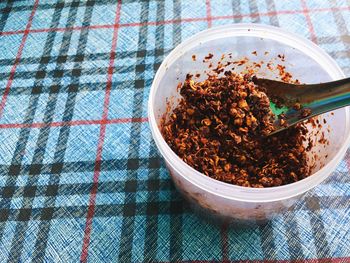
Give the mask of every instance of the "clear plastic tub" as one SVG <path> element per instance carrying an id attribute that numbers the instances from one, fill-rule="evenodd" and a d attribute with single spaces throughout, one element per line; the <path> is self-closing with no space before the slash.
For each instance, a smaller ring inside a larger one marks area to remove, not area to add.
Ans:
<path id="1" fill-rule="evenodd" d="M 232 53 L 233 57 L 246 57 L 256 60 L 266 60 L 265 50 L 269 52 L 269 57 L 275 57 L 279 54 L 285 54 L 287 69 L 294 77 L 305 83 L 315 83 L 343 78 L 344 74 L 334 60 L 315 44 L 307 40 L 278 28 L 264 25 L 252 24 L 235 24 L 210 29 L 201 32 L 188 39 L 175 48 L 164 60 L 157 72 L 152 85 L 149 98 L 148 113 L 150 126 L 154 140 L 166 163 L 176 187 L 192 204 L 212 215 L 241 220 L 264 220 L 268 219 L 292 206 L 305 192 L 318 185 L 330 175 L 341 161 L 350 143 L 350 121 L 349 108 L 344 108 L 334 111 L 334 115 L 328 114 L 323 115 L 329 125 L 324 125 L 322 129 L 332 129 L 327 135 L 329 145 L 316 145 L 314 151 L 320 150 L 320 158 L 311 176 L 296 183 L 277 187 L 260 189 L 248 188 L 232 185 L 215 180 L 200 173 L 185 163 L 172 151 L 163 138 L 160 132 L 159 127 L 161 116 L 166 112 L 167 98 L 180 97 L 176 88 L 179 82 L 184 80 L 187 72 L 196 72 L 203 73 L 208 67 L 202 63 L 203 57 L 210 53 L 214 54 L 214 58 L 219 57 L 223 54 Z M 198 58 L 196 62 L 191 61 L 193 53 Z M 253 55 L 251 51 L 257 51 L 258 56 Z M 309 127 L 309 133 L 314 132 L 312 127 Z"/>

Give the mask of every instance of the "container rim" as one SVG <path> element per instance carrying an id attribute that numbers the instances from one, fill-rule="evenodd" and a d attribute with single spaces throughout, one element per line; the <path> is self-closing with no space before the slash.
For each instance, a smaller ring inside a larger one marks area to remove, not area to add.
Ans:
<path id="1" fill-rule="evenodd" d="M 344 156 L 350 143 L 350 107 L 345 108 L 346 121 L 345 128 L 347 135 L 342 147 L 334 157 L 322 168 L 307 178 L 291 184 L 269 188 L 249 188 L 225 183 L 206 176 L 193 168 L 186 163 L 172 151 L 162 136 L 156 121 L 153 104 L 160 81 L 167 70 L 168 66 L 175 62 L 182 54 L 203 42 L 222 38 L 242 36 L 247 36 L 265 38 L 277 41 L 297 49 L 313 59 L 328 73 L 331 78 L 335 80 L 345 77 L 344 73 L 334 60 L 323 50 L 313 42 L 280 28 L 267 25 L 243 23 L 215 27 L 199 32 L 181 43 L 171 51 L 161 64 L 155 76 L 151 87 L 148 104 L 148 118 L 151 131 L 154 140 L 162 156 L 171 167 L 188 182 L 214 195 L 220 196 L 227 199 L 248 202 L 268 202 L 285 200 L 304 193 L 319 184 L 331 174 Z"/>

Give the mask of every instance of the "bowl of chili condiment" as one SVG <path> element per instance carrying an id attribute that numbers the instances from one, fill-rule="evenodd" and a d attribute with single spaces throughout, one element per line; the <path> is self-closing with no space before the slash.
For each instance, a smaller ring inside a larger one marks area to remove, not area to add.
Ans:
<path id="1" fill-rule="evenodd" d="M 153 138 L 164 160 L 176 187 L 191 204 L 210 215 L 244 221 L 264 221 L 288 209 L 308 191 L 330 176 L 342 159 L 350 143 L 350 119 L 349 108 L 344 108 L 322 115 L 273 135 L 269 136 L 273 129 L 271 122 L 273 115 L 270 108 L 270 101 L 264 92 L 251 81 L 254 76 L 278 79 L 287 82 L 317 83 L 343 78 L 344 74 L 334 60 L 319 47 L 312 42 L 278 28 L 264 25 L 252 24 L 236 24 L 205 30 L 188 39 L 175 48 L 165 59 L 158 70 L 151 88 L 148 109 L 150 127 Z"/>

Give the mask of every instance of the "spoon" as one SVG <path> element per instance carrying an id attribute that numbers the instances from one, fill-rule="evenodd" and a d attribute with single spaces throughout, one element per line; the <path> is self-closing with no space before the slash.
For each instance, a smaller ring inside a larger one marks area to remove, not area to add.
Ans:
<path id="1" fill-rule="evenodd" d="M 291 126 L 317 115 L 350 105 L 350 78 L 347 78 L 335 81 L 317 84 L 294 84 L 286 83 L 274 80 L 253 77 L 253 82 L 264 90 L 271 101 L 276 101 L 276 99 L 282 103 L 278 106 L 274 103 L 270 101 L 270 107 L 275 116 L 274 125 L 276 129 L 270 135 L 281 131 Z M 285 117 L 281 124 L 279 116 L 280 114 L 284 114 Z"/>

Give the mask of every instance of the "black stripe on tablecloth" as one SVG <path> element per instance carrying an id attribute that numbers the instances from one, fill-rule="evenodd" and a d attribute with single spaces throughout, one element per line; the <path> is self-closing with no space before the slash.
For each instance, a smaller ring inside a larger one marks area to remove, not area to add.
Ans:
<path id="1" fill-rule="evenodd" d="M 259 23 L 261 20 L 259 13 L 258 5 L 257 4 L 256 0 L 248 0 L 248 1 L 250 12 L 248 13 L 253 14 L 258 14 L 255 16 L 251 16 L 251 19 L 253 23 Z"/>
<path id="2" fill-rule="evenodd" d="M 95 68 L 84 69 L 78 68 L 80 69 L 67 69 L 61 68 L 63 69 L 58 69 L 43 71 L 23 71 L 15 73 L 14 77 L 17 79 L 31 79 L 37 76 L 37 78 L 44 78 L 44 77 L 53 79 L 56 78 L 57 74 L 59 74 L 63 76 L 80 76 L 105 75 L 108 69 L 108 67 L 93 67 Z M 118 73 L 129 73 L 134 71 L 134 65 L 130 65 L 124 66 L 124 65 L 119 68 Z M 2 79 L 4 78 L 9 74 L 5 73 L 0 73 L 0 78 Z M 144 67 L 149 66 L 153 66 L 153 64 L 139 64 Z M 75 74 L 77 70 L 81 71 L 81 73 Z M 88 30 L 84 30 L 85 33 Z M 74 74 L 73 73 L 74 70 Z"/>
<path id="3" fill-rule="evenodd" d="M 270 11 L 268 12 L 273 12 L 277 14 L 277 12 L 276 8 L 275 3 L 274 1 L 266 0 L 265 0 L 267 8 Z M 273 15 L 275 16 L 269 16 L 269 20 L 271 25 L 279 27 L 278 15 Z"/>
<path id="4" fill-rule="evenodd" d="M 101 160 L 101 171 L 115 171 L 126 170 L 149 169 L 156 169 L 164 167 L 161 157 L 149 157 L 147 158 L 136 158 L 126 159 L 128 158 L 119 159 Z M 83 161 L 69 162 L 65 161 L 67 162 L 47 163 L 41 165 L 41 174 L 54 173 L 69 173 L 80 172 L 93 171 L 94 169 L 95 161 Z M 20 174 L 28 174 L 31 169 L 35 171 L 35 164 L 22 164 L 20 167 L 12 165 L 0 165 L 0 174 L 9 174 L 10 177 L 14 177 Z M 127 164 L 133 162 L 133 166 Z"/>
<path id="5" fill-rule="evenodd" d="M 165 169 L 164 163 L 162 158 L 157 156 L 153 157 L 139 158 L 126 159 L 128 158 L 117 159 L 101 160 L 101 171 L 117 171 L 126 170 L 149 169 L 157 169 L 161 168 Z M 93 171 L 95 162 L 96 161 L 76 161 L 72 162 L 64 161 L 66 162 L 48 163 L 42 164 L 40 168 L 42 174 L 54 173 L 58 173 L 57 171 L 64 173 L 85 172 L 89 171 Z M 23 174 L 28 174 L 31 169 L 35 171 L 35 164 L 22 164 L 20 167 L 11 165 L 5 165 L 1 164 L 0 167 L 0 174 L 9 174 L 9 177 Z M 350 183 L 350 178 L 348 177 L 346 172 L 337 171 L 332 177 L 337 177 L 337 180 L 342 183 Z M 133 162 L 133 166 L 128 166 L 128 162 Z M 330 183 L 327 180 L 324 184 Z M 13 173 L 10 172 L 13 170 Z"/>
<path id="6" fill-rule="evenodd" d="M 53 196 L 53 197 L 57 195 L 61 196 L 80 195 L 87 195 L 90 193 L 93 182 L 87 183 L 74 183 L 70 184 L 64 183 L 59 183 L 56 185 L 51 185 L 21 186 L 17 186 L 13 188 L 4 187 L 0 188 L 3 193 L 2 198 L 8 198 L 7 193 L 14 190 L 13 198 L 24 197 L 24 198 L 31 197 L 49 196 Z M 138 191 L 148 191 L 153 192 L 152 199 L 157 200 L 155 197 L 158 193 L 158 191 L 170 191 L 175 190 L 171 182 L 170 178 L 164 179 L 159 179 L 158 176 L 159 171 L 156 169 L 150 170 L 147 172 L 150 173 L 150 179 L 144 180 L 137 179 L 139 183 L 138 187 Z M 125 185 L 125 180 L 115 181 L 99 182 L 99 193 L 123 193 Z M 128 187 L 134 183 L 133 181 L 128 183 Z M 59 177 L 59 174 L 54 175 Z"/>
<path id="7" fill-rule="evenodd" d="M 272 221 L 269 221 L 264 225 L 259 226 L 259 228 L 261 236 L 261 249 L 264 256 L 263 258 L 267 260 L 271 260 L 276 258 L 276 253 L 275 255 L 276 248 L 275 241 L 274 243 L 273 225 Z"/>
<path id="8" fill-rule="evenodd" d="M 78 86 L 72 85 L 62 85 L 62 84 L 46 86 L 41 86 L 39 90 L 40 94 L 47 94 L 60 92 L 61 93 L 65 93 L 85 91 L 97 91 L 104 90 L 106 86 L 106 82 L 93 82 L 91 83 L 82 83 Z M 137 80 L 115 81 L 112 86 L 118 86 L 118 89 L 122 90 L 125 89 L 130 89 L 130 87 L 138 85 L 139 83 L 143 83 L 147 82 L 149 83 L 153 80 L 150 78 L 146 78 L 141 81 Z M 10 96 L 23 95 L 29 95 L 33 93 L 33 91 L 27 87 L 16 87 L 15 89 L 11 89 L 9 94 Z M 0 89 L 0 93 L 5 90 L 4 89 Z M 142 84 L 142 88 L 143 86 L 145 84 Z"/>
<path id="9" fill-rule="evenodd" d="M 170 261 L 174 262 L 175 261 L 181 261 L 183 258 L 183 249 L 182 245 L 183 239 L 182 231 L 183 227 L 183 213 L 184 209 L 183 202 L 175 202 L 177 203 L 172 203 L 170 208 L 173 215 L 170 219 L 170 227 L 169 231 L 170 235 Z M 174 47 L 181 43 L 182 39 L 181 28 L 181 24 L 173 24 L 173 43 Z M 181 0 L 174 0 L 173 7 L 174 19 L 181 19 Z M 178 193 L 172 191 L 171 199 L 176 199 L 178 194 Z"/>
<path id="10" fill-rule="evenodd" d="M 33 261 L 38 262 L 42 261 L 43 257 L 39 253 L 46 250 L 50 227 L 50 223 L 48 220 L 53 216 L 53 211 L 50 213 L 42 213 L 42 216 L 48 219 L 40 223 L 38 234 L 35 245 L 33 256 Z M 59 178 L 60 171 L 50 174 L 49 184 L 46 188 L 46 193 L 50 193 L 46 197 L 44 204 L 44 207 L 52 207 L 55 205 L 56 199 L 59 193 L 58 191 L 60 182 L 60 176 Z M 64 161 L 65 150 L 67 146 L 70 130 L 70 126 L 62 126 L 60 130 L 54 156 L 54 161 L 59 163 Z M 63 115 L 63 121 L 71 121 L 73 117 L 75 101 L 76 101 L 77 92 L 69 92 Z M 86 46 L 88 33 L 88 29 L 84 29 L 80 31 L 77 51 L 79 52 L 79 58 L 83 58 Z M 79 83 L 81 60 L 79 59 L 75 61 L 73 68 L 73 72 L 78 70 L 78 73 L 72 75 L 71 81 L 71 85 L 79 86 Z M 83 21 L 83 25 L 87 25 L 90 23 L 93 11 L 93 1 L 92 4 L 87 5 L 85 11 Z M 54 114 L 53 112 L 47 115 L 50 116 L 47 122 L 51 122 Z M 64 52 L 64 56 L 68 53 Z"/>
<path id="11" fill-rule="evenodd" d="M 240 1 L 234 0 L 232 0 L 232 9 L 234 18 L 233 19 L 235 23 L 237 23 L 241 22 L 242 18 L 242 17 L 238 16 L 241 14 L 241 1 L 239 0 Z"/>
<path id="12" fill-rule="evenodd" d="M 67 2 L 61 1 L 55 4 L 41 4 L 38 6 L 38 10 L 45 10 L 57 8 L 61 9 L 66 8 L 73 8 L 78 9 L 76 8 L 87 6 L 94 5 L 96 1 L 87 0 L 89 1 L 77 1 Z M 22 5 L 18 6 L 13 6 L 12 11 L 13 12 L 19 12 L 29 10 L 31 10 L 30 5 Z M 97 5 L 104 5 L 113 4 L 116 2 L 113 0 L 99 0 L 98 2 L 97 0 Z M 1 12 L 5 9 L 0 9 L 0 13 Z"/>
<path id="13" fill-rule="evenodd" d="M 332 256 L 330 251 L 330 247 L 328 241 L 326 232 L 324 224 L 322 219 L 320 215 L 320 206 L 319 197 L 315 196 L 309 196 L 306 200 L 306 205 L 308 214 L 310 218 L 311 232 L 312 230 L 313 236 L 317 242 L 314 242 L 315 247 L 317 256 L 317 258 L 327 258 Z"/>
<path id="14" fill-rule="evenodd" d="M 91 189 L 93 182 L 87 183 L 63 183 L 59 184 L 58 189 L 55 187 L 44 185 L 39 185 L 35 186 L 35 191 L 31 190 L 33 186 L 22 186 L 10 187 L 6 186 L 0 188 L 3 199 L 12 198 L 24 197 L 24 198 L 36 196 L 36 197 L 50 195 L 50 193 L 57 192 L 59 196 L 68 196 L 77 194 L 80 195 L 85 195 L 89 194 L 89 189 Z M 318 197 L 318 206 L 313 205 L 309 205 L 307 209 L 311 211 L 317 211 L 321 209 L 346 209 L 350 202 L 348 196 L 327 196 L 323 197 Z M 138 179 L 139 184 L 137 187 L 138 191 L 158 191 L 170 191 L 174 190 L 172 183 L 170 178 L 162 179 L 157 179 L 151 175 L 151 179 L 142 180 Z M 99 182 L 99 193 L 122 193 L 125 186 L 125 180 L 117 180 L 115 181 Z M 305 203 L 315 204 L 314 197 L 305 197 Z M 130 185 L 135 185 L 134 181 L 128 180 L 127 190 Z M 151 169 L 147 171 L 152 174 L 157 173 L 157 169 Z M 305 210 L 307 207 L 300 207 L 297 209 Z M 294 207 L 291 211 L 296 211 Z"/>
<path id="15" fill-rule="evenodd" d="M 125 213 L 130 213 L 131 216 L 125 217 L 123 218 L 120 244 L 118 257 L 120 262 L 132 262 L 132 250 L 134 232 L 136 227 L 135 224 L 135 212 L 133 208 L 127 209 L 125 207 Z M 130 136 L 131 140 L 129 145 L 128 154 L 129 159 L 137 158 L 139 155 L 141 128 L 141 123 L 136 122 L 132 123 Z M 126 191 L 125 202 L 135 203 L 136 199 L 136 193 L 139 182 L 137 180 L 137 172 L 134 170 L 128 170 L 128 181 L 125 182 L 125 189 L 127 189 L 131 183 L 134 185 L 134 191 Z M 139 89 L 135 89 L 133 98 L 132 117 L 142 116 L 142 109 L 143 94 L 144 88 Z M 137 50 L 145 50 L 147 45 L 148 26 L 139 26 L 139 32 Z M 149 14 L 149 2 L 142 2 L 141 4 L 140 23 L 147 22 Z M 141 54 L 137 52 L 136 64 L 140 64 L 140 62 L 145 60 L 145 57 Z M 144 76 L 144 72 L 138 71 L 135 66 L 136 78 L 142 79 Z"/>
<path id="16" fill-rule="evenodd" d="M 52 63 L 63 61 L 70 62 L 75 62 L 76 60 L 85 61 L 105 60 L 109 60 L 110 53 L 87 53 L 83 55 L 79 54 L 68 54 L 64 56 L 58 55 L 50 55 L 38 57 L 27 57 L 21 58 L 21 65 L 43 63 L 47 64 Z M 120 51 L 116 51 L 116 55 L 119 59 L 123 59 L 131 57 L 135 57 L 137 53 L 144 54 L 144 56 L 157 56 L 157 54 L 168 54 L 173 48 L 150 48 L 148 49 L 142 50 Z M 342 43 L 344 42 L 343 38 L 348 37 L 342 26 L 341 34 L 337 36 L 322 36 L 318 37 L 318 44 Z M 0 59 L 0 66 L 12 66 L 14 59 L 2 58 L 4 59 Z M 233 1 L 232 7 L 234 13 L 239 12 L 239 2 Z M 349 49 L 345 49 L 342 51 L 333 51 L 342 53 L 347 51 Z M 178 29 L 179 24 L 172 24 Z M 159 25 L 156 27 L 161 27 L 164 25 Z M 180 42 L 175 40 L 177 44 Z M 234 20 L 238 22 L 241 20 Z M 333 12 L 339 12 L 338 10 Z M 241 19 L 239 18 L 233 18 L 236 19 Z"/>
<path id="17" fill-rule="evenodd" d="M 94 218 L 115 217 L 122 217 L 131 218 L 132 221 L 135 216 L 146 216 L 148 213 L 148 206 L 158 206 L 159 215 L 169 215 L 173 216 L 178 215 L 182 216 L 185 213 L 191 213 L 187 206 L 183 206 L 183 200 L 172 200 L 170 201 L 157 201 L 157 203 L 151 202 L 143 202 L 135 203 L 135 202 L 119 204 L 112 204 L 96 205 Z M 86 218 L 88 206 L 68 206 L 52 207 L 25 209 L 0 209 L 0 222 L 6 221 L 15 221 L 19 222 L 31 220 L 50 220 L 54 219 L 56 220 L 70 218 Z M 184 209 L 176 209 L 180 207 Z M 3 219 L 7 217 L 7 220 Z M 126 221 L 127 224 L 130 221 Z"/>
<path id="18" fill-rule="evenodd" d="M 76 2 L 78 1 L 66 2 L 59 2 L 58 4 L 60 8 L 68 8 L 72 7 L 76 8 L 85 6 L 94 5 L 98 6 L 101 5 L 111 5 L 115 4 L 115 0 L 100 0 L 96 1 L 92 0 L 88 0 L 86 1 L 82 1 Z M 31 10 L 31 6 L 22 5 L 20 6 L 13 6 L 11 11 L 14 12 L 19 12 L 24 11 Z M 38 6 L 38 10 L 46 10 L 55 8 L 55 4 L 41 4 Z M 123 4 L 132 3 L 145 2 L 149 2 L 149 0 L 123 0 Z M 1 8 L 3 9 L 0 9 L 0 13 L 4 12 L 8 9 L 5 8 Z M 155 1 L 165 1 L 163 0 L 152 0 Z M 13 1 L 8 1 L 11 2 Z"/>
<path id="19" fill-rule="evenodd" d="M 156 207 L 158 207 L 158 216 L 167 215 L 172 215 L 171 218 L 175 218 L 176 222 L 171 222 L 171 226 L 178 226 L 181 228 L 175 228 L 171 227 L 170 235 L 172 236 L 170 242 L 180 242 L 177 244 L 171 244 L 171 247 L 175 247 L 179 244 L 181 250 L 182 239 L 182 221 L 179 221 L 185 213 L 191 213 L 188 207 L 170 183 L 172 190 L 170 190 L 171 198 L 167 201 L 150 202 L 148 206 L 148 202 L 127 202 L 120 204 L 96 205 L 96 210 L 93 218 L 114 216 L 123 217 L 145 216 L 149 214 L 149 206 Z M 48 208 L 39 207 L 30 209 L 28 214 L 23 213 L 22 217 L 18 215 L 26 209 L 12 209 L 0 208 L 0 222 L 38 220 L 49 220 L 65 218 L 85 218 L 88 206 L 84 205 L 85 206 L 57 206 L 49 208 L 53 210 L 52 217 L 45 217 Z M 350 200 L 348 196 L 323 196 L 319 202 L 323 204 L 322 209 L 337 210 L 344 210 L 348 208 L 350 204 Z M 288 240 L 289 248 L 294 248 L 294 252 L 291 252 L 292 258 L 297 259 L 302 257 L 302 255 L 297 253 L 300 252 L 300 248 L 298 248 L 298 244 L 294 245 L 300 238 L 288 237 L 291 240 Z M 287 215 L 285 219 L 286 223 L 290 218 L 290 223 L 285 226 L 286 230 L 289 229 L 285 235 L 295 235 L 294 231 L 296 224 L 295 220 L 291 219 L 292 216 Z M 180 251 L 170 252 L 174 258 Z M 302 208 L 298 208 L 298 210 L 304 210 L 308 209 L 304 207 Z M 179 236 L 181 240 L 177 240 L 175 236 Z M 127 187 L 130 188 L 130 181 Z M 124 187 L 121 192 L 125 191 Z M 146 181 L 144 185 L 148 185 Z M 176 233 L 171 234 L 171 231 Z M 292 212 L 296 210 L 291 210 Z"/>
<path id="20" fill-rule="evenodd" d="M 288 259 L 292 260 L 296 260 L 305 258 L 304 253 L 302 247 L 302 243 L 300 237 L 300 232 L 298 228 L 298 223 L 294 214 L 294 213 L 290 212 L 286 213 L 283 217 L 284 220 L 283 220 L 285 228 L 285 237 L 287 241 L 290 258 Z"/>
<path id="21" fill-rule="evenodd" d="M 0 32 L 2 32 L 6 24 L 8 18 L 11 12 L 13 3 L 12 1 L 7 1 L 6 6 L 2 9 L 0 13 L 1 13 L 0 24 Z M 32 6 L 29 6 L 29 9 L 32 10 Z"/>
<path id="22" fill-rule="evenodd" d="M 100 52 L 102 53 L 89 53 L 81 54 L 81 53 L 65 55 L 51 55 L 36 57 L 27 57 L 21 58 L 21 65 L 34 64 L 42 63 L 46 64 L 60 62 L 58 63 L 69 62 L 77 62 L 102 60 L 109 61 L 110 53 Z M 151 48 L 151 49 L 123 51 L 116 51 L 116 56 L 120 59 L 125 59 L 127 58 L 134 57 L 138 54 L 136 53 L 143 54 L 142 56 L 155 56 L 160 53 L 165 54 L 169 53 L 172 50 L 168 48 L 167 49 L 159 48 Z M 0 59 L 0 66 L 11 66 L 13 63 L 13 59 L 9 59 L 3 58 L 5 59 Z M 82 30 L 87 30 L 85 29 L 79 29 Z"/>
<path id="23" fill-rule="evenodd" d="M 29 135 L 30 131 L 28 130 L 20 130 L 19 138 L 16 144 L 15 150 L 12 156 L 11 162 L 10 169 L 9 169 L 14 176 L 6 176 L 5 186 L 9 187 L 13 187 L 15 184 L 20 171 L 20 168 L 23 157 L 23 152 L 25 149 Z M 9 198 L 4 199 L 0 199 L 0 207 L 5 208 L 10 208 L 11 198 L 13 194 L 13 190 L 7 194 Z M 28 108 L 25 116 L 25 120 L 29 121 L 29 122 L 33 120 L 34 116 L 35 108 Z M 5 226 L 0 226 L 0 240 L 2 240 L 4 229 Z M 29 104 L 36 100 L 37 100 L 37 96 L 31 96 Z M 37 9 L 34 10 L 34 6 L 31 5 L 32 12 L 36 11 Z M 4 90 L 2 94 L 5 94 L 5 88 Z M 23 42 L 24 36 L 23 34 L 22 40 Z M 20 237 L 23 239 L 25 236 Z M 33 12 L 33 17 L 35 14 Z M 27 23 L 29 23 L 29 18 Z M 18 227 L 16 225 L 16 230 Z M 24 43 L 25 46 L 25 42 Z"/>
<path id="24" fill-rule="evenodd" d="M 157 255 L 158 246 L 158 234 L 161 229 L 158 229 L 158 209 L 159 211 L 158 203 L 153 201 L 159 200 L 159 190 L 161 189 L 159 175 L 160 177 L 160 171 L 156 169 L 149 171 L 149 179 L 147 185 L 147 199 L 153 202 L 147 205 L 147 213 L 146 222 L 145 237 L 144 260 L 146 262 L 150 262 L 155 259 Z M 155 42 L 155 49 L 163 51 L 164 35 L 164 26 L 158 26 L 155 33 L 156 37 Z M 157 21 L 163 21 L 165 13 L 165 4 L 162 0 L 157 3 L 157 11 L 156 13 Z M 157 151 L 155 144 L 151 144 L 149 151 L 150 155 Z M 160 54 L 159 59 L 162 59 Z M 154 58 L 158 59 L 158 56 Z M 164 53 L 162 51 L 162 56 Z"/>
<path id="25" fill-rule="evenodd" d="M 23 238 L 17 238 L 12 241 L 9 261 L 10 260 L 15 262 L 19 261 L 21 255 L 25 234 L 28 229 L 27 220 L 16 225 L 15 236 L 19 236 Z M 36 164 L 41 164 L 44 158 L 45 150 L 49 135 L 49 128 L 45 127 L 40 130 L 38 139 L 34 153 L 33 160 Z M 55 106 L 58 94 L 54 93 L 49 95 L 49 99 L 45 111 L 44 121 L 50 122 L 53 118 Z M 64 55 L 68 53 L 71 37 L 73 32 L 66 31 L 64 32 L 59 53 L 60 55 Z M 73 26 L 76 18 L 78 9 L 72 4 L 69 12 L 66 26 Z M 55 15 L 52 19 L 51 25 L 53 27 L 58 25 L 62 10 L 56 4 Z M 29 197 L 23 200 L 22 210 L 31 211 L 34 197 Z M 51 36 L 53 40 L 56 34 L 52 35 L 48 34 L 48 38 L 45 45 L 44 50 L 45 56 L 51 53 L 53 43 L 49 40 Z M 28 178 L 27 186 L 36 186 L 39 177 L 33 175 Z M 35 110 L 32 114 L 34 117 L 38 101 L 40 97 L 40 92 L 36 92 L 32 94 L 35 96 L 34 105 L 29 105 Z M 34 84 L 33 90 L 40 87 L 40 80 Z M 57 62 L 56 69 L 62 68 L 61 64 Z M 60 79 L 54 78 L 53 82 L 57 83 Z M 40 173 L 40 169 L 36 169 L 35 171 Z M 38 235 L 42 234 L 39 231 Z M 24 143 L 26 146 L 27 142 Z M 31 171 L 29 173 L 31 176 Z"/>
<path id="26" fill-rule="evenodd" d="M 40 79 L 49 78 L 53 79 L 57 78 L 57 74 L 69 76 L 79 76 L 82 78 L 85 76 L 92 76 L 105 75 L 108 69 L 107 67 L 97 67 L 89 69 L 84 69 L 80 68 L 70 69 L 40 70 L 36 71 L 22 71 L 15 74 L 15 79 L 30 79 L 34 78 Z M 34 92 L 42 94 L 47 93 L 58 93 L 56 92 L 66 93 L 84 91 L 88 91 L 105 90 L 105 82 L 88 82 L 86 83 L 81 83 L 73 89 L 69 86 L 59 83 L 48 85 L 41 85 L 36 88 Z M 135 65 L 137 71 L 140 73 L 142 68 L 149 68 L 155 71 L 159 68 L 160 62 L 148 63 L 142 61 L 138 64 L 129 66 L 122 65 L 118 66 L 115 70 L 116 73 L 130 73 L 135 71 Z M 137 78 L 132 80 L 116 81 L 113 83 L 112 87 L 118 86 L 118 89 L 130 89 L 130 87 L 142 88 L 144 87 L 144 83 L 152 81 L 152 77 L 144 78 Z M 17 86 L 11 89 L 10 88 L 9 96 L 24 95 L 30 95 L 33 91 L 27 86 Z M 154 54 L 155 58 L 158 61 L 165 53 L 163 49 L 158 49 L 152 52 L 147 51 L 138 53 L 142 54 Z M 86 56 L 85 60 L 83 55 L 69 57 L 73 61 L 78 60 L 80 61 L 94 60 L 94 56 Z M 56 56 L 57 62 L 64 56 Z M 4 73 L 0 73 L 0 78 L 7 75 Z M 5 88 L 0 88 L 0 93 L 4 92 Z"/>

